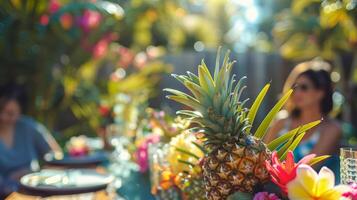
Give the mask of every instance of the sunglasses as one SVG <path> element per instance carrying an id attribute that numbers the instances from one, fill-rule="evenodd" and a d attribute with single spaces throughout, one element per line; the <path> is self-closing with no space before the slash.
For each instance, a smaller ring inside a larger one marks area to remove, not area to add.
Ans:
<path id="1" fill-rule="evenodd" d="M 301 83 L 303 84 L 295 84 L 294 83 L 293 88 L 296 92 L 298 90 L 304 92 L 306 92 L 311 89 L 314 88 L 312 85 L 308 84 Z"/>

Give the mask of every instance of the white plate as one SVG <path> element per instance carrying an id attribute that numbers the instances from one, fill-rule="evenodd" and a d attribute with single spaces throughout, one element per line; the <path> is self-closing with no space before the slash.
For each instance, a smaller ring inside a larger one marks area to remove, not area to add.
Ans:
<path id="1" fill-rule="evenodd" d="M 71 169 L 67 170 L 43 170 L 23 176 L 20 181 L 21 185 L 25 191 L 31 193 L 35 193 L 43 195 L 64 194 L 76 194 L 80 193 L 93 192 L 104 189 L 114 180 L 113 176 L 106 174 L 100 174 L 94 170 L 86 169 Z"/>

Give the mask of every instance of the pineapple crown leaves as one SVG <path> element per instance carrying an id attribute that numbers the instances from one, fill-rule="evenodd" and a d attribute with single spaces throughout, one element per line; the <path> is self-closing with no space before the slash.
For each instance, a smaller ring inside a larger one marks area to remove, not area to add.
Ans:
<path id="1" fill-rule="evenodd" d="M 184 85 L 192 94 L 188 94 L 174 89 L 166 89 L 164 90 L 172 94 L 166 97 L 187 106 L 194 110 L 182 110 L 177 112 L 177 114 L 183 115 L 190 119 L 193 123 L 199 124 L 204 131 L 207 144 L 218 144 L 232 138 L 239 138 L 243 132 L 243 134 L 247 134 L 250 127 L 249 121 L 247 117 L 248 113 L 248 109 L 244 108 L 244 104 L 248 101 L 241 101 L 241 96 L 245 88 L 243 85 L 244 77 L 237 81 L 236 79 L 236 75 L 231 76 L 232 68 L 235 61 L 230 61 L 229 56 L 231 52 L 227 51 L 222 62 L 220 66 L 220 50 L 219 48 L 213 77 L 203 59 L 198 68 L 198 76 L 188 71 L 186 75 L 179 75 L 173 74 L 172 76 Z"/>
<path id="2" fill-rule="evenodd" d="M 203 59 L 198 68 L 198 76 L 188 71 L 186 75 L 179 75 L 173 74 L 172 76 L 182 83 L 192 94 L 193 96 L 174 89 L 164 89 L 172 94 L 166 97 L 189 107 L 194 110 L 181 110 L 176 113 L 189 118 L 192 122 L 200 125 L 206 138 L 205 145 L 218 145 L 233 138 L 238 140 L 242 135 L 250 135 L 252 125 L 255 121 L 255 117 L 270 87 L 270 83 L 266 84 L 257 96 L 249 110 L 245 106 L 249 99 L 241 100 L 241 96 L 246 87 L 242 84 L 247 77 L 242 77 L 237 83 L 235 74 L 231 76 L 232 67 L 235 62 L 229 60 L 230 51 L 227 51 L 224 57 L 222 65 L 220 65 L 220 49 L 219 47 L 216 59 L 216 63 L 213 78 Z M 306 131 L 321 122 L 317 121 L 303 126 L 299 129 L 288 133 L 280 137 L 268 144 L 268 148 L 272 150 L 279 148 L 277 147 L 286 146 L 279 154 L 283 158 L 288 150 L 294 150 L 303 137 Z M 270 125 L 279 111 L 280 111 L 293 92 L 293 88 L 283 95 L 281 99 L 276 103 L 266 116 L 252 135 L 259 139 L 263 139 Z"/>

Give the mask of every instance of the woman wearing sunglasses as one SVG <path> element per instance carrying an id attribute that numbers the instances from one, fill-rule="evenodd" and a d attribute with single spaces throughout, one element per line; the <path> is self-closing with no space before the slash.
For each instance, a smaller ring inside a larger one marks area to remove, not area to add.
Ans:
<path id="1" fill-rule="evenodd" d="M 328 116 L 333 107 L 333 99 L 332 101 L 333 87 L 329 72 L 330 67 L 328 63 L 318 60 L 314 60 L 297 65 L 289 76 L 284 87 L 284 91 L 292 87 L 295 89 L 290 100 L 287 104 L 287 114 L 284 118 L 279 120 L 272 126 L 267 135 L 266 141 L 270 141 L 274 139 L 279 135 L 286 133 L 288 131 L 313 121 L 323 119 L 321 124 L 307 132 L 299 145 L 294 152 L 296 160 L 299 160 L 307 154 L 313 153 L 319 155 L 337 155 L 342 132 L 338 122 Z M 338 164 L 337 160 L 330 159 L 325 165 L 330 165 L 329 167 L 336 169 L 339 166 L 332 166 L 331 163 Z"/>

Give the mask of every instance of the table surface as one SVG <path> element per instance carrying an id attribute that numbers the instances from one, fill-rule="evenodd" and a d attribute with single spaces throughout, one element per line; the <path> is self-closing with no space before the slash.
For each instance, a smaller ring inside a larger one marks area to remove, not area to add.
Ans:
<path id="1" fill-rule="evenodd" d="M 48 200 L 57 199 L 65 200 L 70 199 L 98 199 L 102 200 L 111 199 L 116 199 L 139 200 L 153 200 L 155 199 L 151 194 L 150 177 L 148 173 L 142 173 L 137 170 L 129 169 L 122 169 L 118 166 L 114 167 L 114 171 L 127 171 L 127 174 L 125 176 L 112 174 L 121 182 L 120 188 L 119 186 L 115 194 L 109 194 L 105 191 L 100 191 L 93 193 L 88 193 L 72 195 L 51 196 L 46 198 L 38 196 L 25 194 L 20 192 L 15 192 L 9 195 L 5 200 L 13 200 L 17 199 L 22 200 L 44 199 Z M 97 166 L 88 166 L 88 168 L 96 169 L 96 171 L 101 172 L 107 172 L 111 173 L 109 169 L 110 162 L 103 165 Z M 65 169 L 65 167 L 53 166 L 46 165 L 44 168 L 59 169 Z M 129 161 L 123 166 L 133 165 L 133 161 Z"/>
<path id="2" fill-rule="evenodd" d="M 6 199 L 7 200 L 53 200 L 64 200 L 83 199 L 88 200 L 93 199 L 93 200 L 97 199 L 104 200 L 111 200 L 116 198 L 115 195 L 116 194 L 109 194 L 105 191 L 97 191 L 99 192 L 92 193 L 88 193 L 72 195 L 55 196 L 45 197 L 35 196 L 22 194 L 17 192 L 15 192 L 9 195 Z"/>

